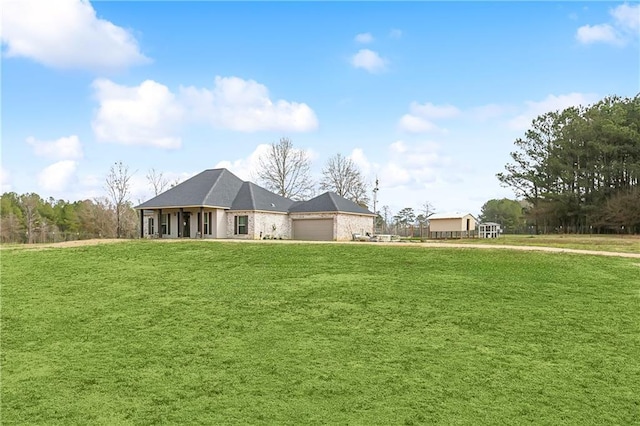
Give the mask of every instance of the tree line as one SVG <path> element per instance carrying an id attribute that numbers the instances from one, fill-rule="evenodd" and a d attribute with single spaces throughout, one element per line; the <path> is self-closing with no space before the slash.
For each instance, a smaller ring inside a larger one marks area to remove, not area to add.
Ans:
<path id="1" fill-rule="evenodd" d="M 505 166 L 505 171 L 496 175 L 502 184 L 511 188 L 526 202 L 525 215 L 531 221 L 537 232 L 569 232 L 582 233 L 611 232 L 640 233 L 640 190 L 638 183 L 640 176 L 640 94 L 632 98 L 609 96 L 590 106 L 579 106 L 544 114 L 536 118 L 523 137 L 515 141 L 516 150 L 511 153 L 512 161 Z"/>

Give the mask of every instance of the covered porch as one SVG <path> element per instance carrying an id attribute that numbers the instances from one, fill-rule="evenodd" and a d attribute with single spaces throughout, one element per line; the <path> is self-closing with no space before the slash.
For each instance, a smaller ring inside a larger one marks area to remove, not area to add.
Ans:
<path id="1" fill-rule="evenodd" d="M 139 210 L 140 230 L 140 238 L 227 238 L 227 230 L 224 209 L 201 206 L 166 208 Z"/>

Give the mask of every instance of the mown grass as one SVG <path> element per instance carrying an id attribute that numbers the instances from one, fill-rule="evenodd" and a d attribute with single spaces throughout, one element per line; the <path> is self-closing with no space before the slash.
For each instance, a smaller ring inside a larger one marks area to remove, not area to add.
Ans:
<path id="1" fill-rule="evenodd" d="M 540 246 L 564 248 L 615 252 L 640 253 L 640 236 L 628 235 L 620 235 L 616 236 L 606 235 L 586 235 L 564 234 L 562 235 L 502 235 L 498 238 L 494 239 L 460 239 L 438 240 L 436 241 L 441 242 L 474 244 L 507 245 L 530 246 Z"/>
<path id="2" fill-rule="evenodd" d="M 2 359 L 2 424 L 223 424 L 236 423 L 307 424 L 311 423 L 370 424 L 631 424 L 640 422 L 640 267 L 637 260 L 565 254 L 362 245 L 247 244 L 201 242 L 161 243 L 152 241 L 36 251 L 16 250 L 2 252 Z"/>

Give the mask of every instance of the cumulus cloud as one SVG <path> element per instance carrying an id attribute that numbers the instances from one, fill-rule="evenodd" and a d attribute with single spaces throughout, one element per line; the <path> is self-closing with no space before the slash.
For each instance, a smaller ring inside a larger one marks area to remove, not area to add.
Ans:
<path id="1" fill-rule="evenodd" d="M 175 95 L 165 86 L 152 80 L 146 80 L 138 86 L 129 87 L 120 85 L 106 79 L 98 79 L 93 82 L 93 86 L 99 105 L 97 112 L 92 122 L 92 127 L 98 140 L 129 145 L 144 145 L 168 149 L 181 147 L 181 139 L 175 135 L 184 115 L 183 108 L 176 99 Z"/>
<path id="2" fill-rule="evenodd" d="M 360 49 L 351 59 L 351 64 L 356 68 L 361 68 L 371 73 L 379 73 L 385 70 L 387 65 L 387 61 L 381 57 L 378 53 L 369 49 Z"/>
<path id="3" fill-rule="evenodd" d="M 9 0 L 3 2 L 2 25 L 2 41 L 6 46 L 6 57 L 25 57 L 50 67 L 59 68 L 75 68 L 99 70 L 112 69 L 119 69 L 148 62 L 148 58 L 141 53 L 137 42 L 131 32 L 108 21 L 97 17 L 94 9 L 87 0 L 69 0 L 53 1 L 31 0 Z"/>
<path id="4" fill-rule="evenodd" d="M 30 146 L 32 146 L 36 155 L 54 159 L 79 159 L 83 157 L 82 145 L 77 135 L 72 135 L 68 137 L 63 137 L 53 141 L 40 141 L 32 137 L 28 137 L 26 141 Z"/>
<path id="5" fill-rule="evenodd" d="M 355 41 L 359 43 L 366 44 L 370 43 L 374 41 L 374 36 L 373 38 L 372 34 L 367 32 L 368 33 L 361 33 L 356 35 L 355 37 Z"/>
<path id="6" fill-rule="evenodd" d="M 578 28 L 576 35 L 578 41 L 584 44 L 590 44 L 596 42 L 603 42 L 613 44 L 622 44 L 622 41 L 613 27 L 608 24 L 600 24 L 596 25 L 585 25 Z"/>
<path id="7" fill-rule="evenodd" d="M 412 102 L 409 109 L 409 113 L 402 116 L 399 122 L 398 126 L 400 130 L 410 133 L 422 133 L 436 131 L 443 131 L 446 129 L 440 129 L 434 122 L 434 120 L 449 119 L 460 115 L 460 110 L 452 105 L 443 105 L 439 106 L 431 103 L 420 104 L 416 102 Z"/>
<path id="8" fill-rule="evenodd" d="M 77 167 L 77 162 L 72 160 L 64 160 L 55 163 L 42 170 L 37 177 L 39 185 L 44 191 L 56 193 L 65 190 L 75 175 Z"/>
<path id="9" fill-rule="evenodd" d="M 612 18 L 612 22 L 593 25 L 586 25 L 579 27 L 576 33 L 576 38 L 580 43 L 587 44 L 598 43 L 598 42 L 620 46 L 624 46 L 633 40 L 637 40 L 640 32 L 640 4 L 632 5 L 626 3 L 609 10 L 609 13 Z"/>
<path id="10" fill-rule="evenodd" d="M 197 119 L 203 119 L 220 128 L 243 132 L 269 131 L 304 132 L 315 130 L 318 126 L 318 121 L 314 111 L 307 104 L 282 100 L 271 101 L 267 87 L 253 80 L 246 80 L 236 77 L 224 77 L 216 76 L 213 90 L 204 88 L 188 87 L 180 88 L 181 99 L 189 111 L 189 115 Z"/>
<path id="11" fill-rule="evenodd" d="M 360 169 L 371 182 L 377 177 L 380 183 L 380 187 L 388 189 L 403 187 L 424 188 L 435 182 L 439 179 L 439 170 L 451 164 L 451 159 L 442 155 L 438 144 L 427 142 L 410 144 L 400 140 L 388 145 L 385 163 L 376 163 L 369 160 L 361 148 L 354 149 L 349 157 Z"/>
<path id="12" fill-rule="evenodd" d="M 242 132 L 270 131 L 303 132 L 315 130 L 319 125 L 314 111 L 307 104 L 281 100 L 271 101 L 267 87 L 252 80 L 246 80 L 236 77 L 221 77 L 217 76 L 213 89 L 181 86 L 177 96 L 167 86 L 149 79 L 137 86 L 124 86 L 105 79 L 94 80 L 93 86 L 99 106 L 91 125 L 98 140 L 129 145 L 144 145 L 167 149 L 180 148 L 182 139 L 176 134 L 185 123 L 208 123 L 218 128 Z"/>
<path id="13" fill-rule="evenodd" d="M 270 150 L 270 144 L 260 144 L 247 157 L 234 160 L 227 160 L 219 161 L 213 168 L 226 168 L 242 179 L 252 181 L 258 183 L 257 172 L 260 166 L 260 158 L 268 154 Z M 310 149 L 293 148 L 294 152 L 304 151 L 308 159 L 312 161 L 318 157 L 318 153 Z"/>
<path id="14" fill-rule="evenodd" d="M 561 95 L 549 95 L 544 99 L 540 101 L 525 101 L 525 110 L 520 114 L 515 117 L 508 122 L 508 126 L 515 130 L 525 130 L 530 127 L 532 120 L 538 116 L 552 111 L 561 110 L 574 106 L 583 105 L 587 105 L 597 101 L 598 97 L 594 94 L 572 93 Z"/>
<path id="15" fill-rule="evenodd" d="M 248 157 L 231 161 L 227 160 L 221 161 L 216 164 L 213 168 L 226 168 L 239 177 L 244 180 L 256 181 L 256 177 L 255 173 L 259 167 L 259 161 L 260 157 L 268 153 L 270 145 L 268 144 L 259 144 L 256 148 Z"/>

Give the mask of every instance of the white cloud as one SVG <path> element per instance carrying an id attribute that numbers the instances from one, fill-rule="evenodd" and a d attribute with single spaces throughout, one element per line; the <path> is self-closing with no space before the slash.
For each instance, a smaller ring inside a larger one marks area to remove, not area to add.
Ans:
<path id="1" fill-rule="evenodd" d="M 402 116 L 398 125 L 400 130 L 411 133 L 420 133 L 436 131 L 447 131 L 444 129 L 440 129 L 432 120 L 453 118 L 460 115 L 460 110 L 452 105 L 443 105 L 439 106 L 431 103 L 420 104 L 413 101 L 410 105 L 410 113 Z"/>
<path id="2" fill-rule="evenodd" d="M 499 117 L 507 113 L 512 108 L 497 104 L 487 104 L 480 106 L 471 108 L 468 112 L 469 117 L 475 120 L 482 121 L 486 121 L 495 118 Z"/>
<path id="3" fill-rule="evenodd" d="M 70 160 L 62 160 L 47 167 L 40 172 L 38 176 L 38 184 L 44 191 L 56 193 L 65 190 L 68 185 L 73 178 L 75 174 L 78 162 Z"/>
<path id="4" fill-rule="evenodd" d="M 508 122 L 509 127 L 515 130 L 525 130 L 530 127 L 532 120 L 538 116 L 546 113 L 558 110 L 563 110 L 572 106 L 587 105 L 597 101 L 598 97 L 594 94 L 571 93 L 563 95 L 549 95 L 541 101 L 529 101 L 525 102 L 526 107 L 525 111 L 515 117 Z"/>
<path id="5" fill-rule="evenodd" d="M 373 38 L 372 34 L 367 32 L 368 33 L 361 33 L 356 35 L 355 37 L 355 41 L 359 43 L 366 44 L 370 43 L 374 41 L 374 36 Z"/>
<path id="6" fill-rule="evenodd" d="M 93 130 L 99 140 L 130 145 L 143 145 L 169 149 L 181 147 L 181 139 L 177 135 L 179 128 L 186 122 L 200 123 L 205 122 L 219 128 L 242 132 L 270 131 L 303 132 L 315 130 L 318 126 L 318 120 L 313 110 L 306 104 L 282 100 L 272 101 L 265 86 L 254 81 L 233 77 L 217 77 L 213 89 L 191 87 L 180 87 L 178 97 L 165 86 L 149 79 L 138 86 L 122 86 L 105 79 L 94 80 L 93 86 L 100 105 L 92 123 Z"/>
<path id="7" fill-rule="evenodd" d="M 630 5 L 626 3 L 609 10 L 609 13 L 613 19 L 611 23 L 607 23 L 592 25 L 586 25 L 579 27 L 576 33 L 576 38 L 580 43 L 589 44 L 600 42 L 620 46 L 624 46 L 634 39 L 637 40 L 640 33 L 640 4 Z"/>
<path id="8" fill-rule="evenodd" d="M 625 31 L 636 31 L 636 35 L 637 37 L 637 32 L 640 28 L 640 4 L 636 4 L 635 7 L 625 3 L 611 10 L 610 13 L 613 16 L 615 24 Z"/>
<path id="9" fill-rule="evenodd" d="M 317 129 L 318 121 L 314 111 L 306 104 L 281 100 L 271 101 L 267 87 L 253 80 L 246 80 L 236 77 L 224 77 L 216 76 L 213 90 L 202 88 L 191 87 L 181 88 L 181 98 L 193 118 L 207 120 L 216 127 L 243 132 L 270 131 L 305 132 Z"/>
<path id="10" fill-rule="evenodd" d="M 99 102 L 99 107 L 92 123 L 93 130 L 99 140 L 127 145 L 144 145 L 168 149 L 181 147 L 181 139 L 174 135 L 183 118 L 184 112 L 182 107 L 167 87 L 152 80 L 146 80 L 138 86 L 130 87 L 122 86 L 105 79 L 98 79 L 93 82 L 96 97 Z"/>
<path id="11" fill-rule="evenodd" d="M 409 114 L 404 114 L 401 118 L 398 125 L 400 130 L 410 133 L 422 133 L 434 131 L 438 130 L 438 126 L 426 119 Z"/>
<path id="12" fill-rule="evenodd" d="M 256 148 L 248 157 L 231 161 L 227 160 L 221 161 L 216 164 L 213 168 L 225 168 L 244 180 L 255 181 L 257 180 L 255 174 L 259 167 L 259 158 L 264 155 L 269 151 L 269 144 L 259 144 Z"/>
<path id="13" fill-rule="evenodd" d="M 600 24 L 596 25 L 585 25 L 578 28 L 576 35 L 578 41 L 584 44 L 588 44 L 598 42 L 602 42 L 614 44 L 621 44 L 622 41 L 612 26 L 608 24 Z"/>
<path id="14" fill-rule="evenodd" d="M 41 141 L 37 140 L 33 137 L 27 137 L 26 143 L 32 146 L 36 155 L 54 159 L 79 159 L 83 157 L 82 145 L 77 135 L 72 135 L 68 137 L 63 137 L 53 141 Z"/>
<path id="15" fill-rule="evenodd" d="M 399 39 L 402 37 L 403 33 L 401 30 L 397 29 L 392 29 L 389 34 L 390 37 L 394 39 Z"/>
<path id="16" fill-rule="evenodd" d="M 442 156 L 439 151 L 439 145 L 431 142 L 412 144 L 399 140 L 389 145 L 385 163 L 381 164 L 370 162 L 361 148 L 355 148 L 349 156 L 371 182 L 378 176 L 380 188 L 391 189 L 402 187 L 425 188 L 439 180 L 438 170 L 452 163 L 448 157 Z"/>
<path id="17" fill-rule="evenodd" d="M 354 148 L 348 158 L 352 160 L 355 165 L 359 168 L 364 176 L 369 176 L 372 171 L 372 164 L 368 160 L 365 155 L 363 149 L 359 148 Z"/>
<path id="18" fill-rule="evenodd" d="M 252 181 L 259 184 L 257 174 L 260 163 L 260 158 L 268 153 L 270 149 L 270 144 L 260 144 L 247 157 L 234 160 L 227 160 L 219 161 L 213 168 L 226 168 L 242 179 Z M 310 149 L 305 149 L 293 148 L 294 152 L 304 151 L 311 162 L 318 157 L 318 153 Z"/>
<path id="19" fill-rule="evenodd" d="M 420 104 L 413 101 L 410 106 L 410 111 L 412 114 L 421 116 L 426 118 L 433 119 L 440 119 L 451 118 L 456 116 L 460 114 L 459 109 L 451 105 L 446 105 L 438 106 L 431 103 Z"/>
<path id="20" fill-rule="evenodd" d="M 371 73 L 377 73 L 381 72 L 385 70 L 387 65 L 387 61 L 381 57 L 377 52 L 367 49 L 361 49 L 353 56 L 351 60 L 351 64 L 356 68 L 361 68 Z"/>
<path id="21" fill-rule="evenodd" d="M 98 18 L 94 9 L 87 0 L 63 0 L 53 1 L 31 0 L 8 0 L 2 2 L 2 42 L 7 46 L 6 57 L 26 57 L 50 67 L 60 68 L 105 69 L 118 69 L 150 61 L 140 51 L 136 40 L 130 31 L 121 28 L 106 20 Z"/>

